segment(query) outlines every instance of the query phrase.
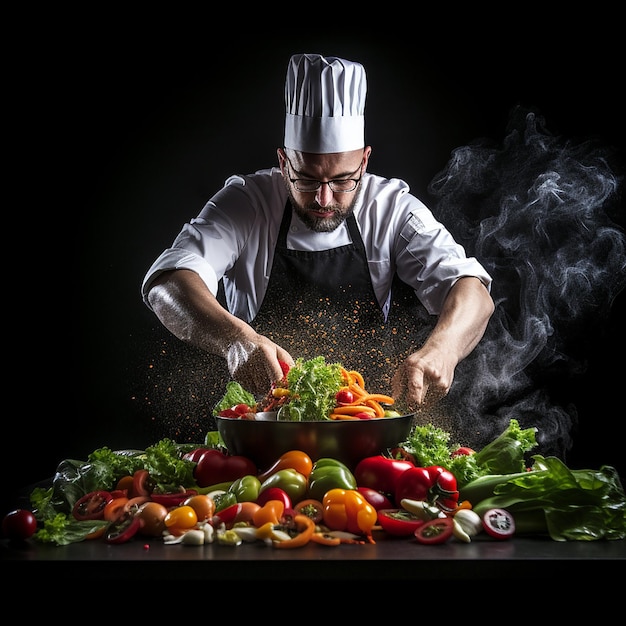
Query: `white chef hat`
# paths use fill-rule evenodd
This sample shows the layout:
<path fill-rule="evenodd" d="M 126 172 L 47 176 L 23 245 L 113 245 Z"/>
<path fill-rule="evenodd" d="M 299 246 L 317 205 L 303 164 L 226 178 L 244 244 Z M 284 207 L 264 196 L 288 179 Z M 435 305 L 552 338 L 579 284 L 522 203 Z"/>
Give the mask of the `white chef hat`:
<path fill-rule="evenodd" d="M 288 68 L 285 87 L 286 116 L 284 146 L 298 151 L 322 154 L 356 150 L 364 147 L 364 115 L 367 85 L 365 70 L 362 64 L 334 57 L 324 57 L 318 54 L 296 54 L 291 57 Z"/>

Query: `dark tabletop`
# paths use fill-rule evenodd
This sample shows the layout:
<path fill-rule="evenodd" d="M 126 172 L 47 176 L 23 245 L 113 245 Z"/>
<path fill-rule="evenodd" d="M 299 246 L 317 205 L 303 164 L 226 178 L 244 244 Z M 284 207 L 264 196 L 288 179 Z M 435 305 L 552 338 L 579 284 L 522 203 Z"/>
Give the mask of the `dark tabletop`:
<path fill-rule="evenodd" d="M 478 537 L 468 544 L 453 540 L 443 545 L 425 546 L 404 537 L 394 538 L 376 531 L 373 543 L 332 547 L 312 544 L 296 549 L 278 550 L 259 541 L 238 546 L 226 546 L 213 543 L 200 546 L 166 545 L 159 539 L 136 538 L 123 545 L 110 545 L 101 540 L 86 541 L 65 546 L 42 545 L 29 540 L 17 545 L 4 540 L 0 544 L 0 560 L 12 571 L 12 577 L 59 579 L 65 575 L 93 580 L 157 580 L 170 579 L 193 580 L 304 580 L 309 579 L 346 580 L 382 579 L 386 580 L 461 579 L 552 579 L 556 576 L 603 575 L 609 562 L 626 561 L 626 540 L 557 542 L 547 538 L 515 538 L 503 541 Z"/>

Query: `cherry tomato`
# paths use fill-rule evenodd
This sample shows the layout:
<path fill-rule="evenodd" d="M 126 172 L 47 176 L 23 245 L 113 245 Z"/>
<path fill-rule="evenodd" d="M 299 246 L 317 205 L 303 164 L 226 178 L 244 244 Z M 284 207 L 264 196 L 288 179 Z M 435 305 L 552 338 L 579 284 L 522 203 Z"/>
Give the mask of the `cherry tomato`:
<path fill-rule="evenodd" d="M 116 490 L 124 491 L 128 492 L 132 487 L 134 479 L 132 475 L 125 475 L 119 479 L 116 485 Z"/>
<path fill-rule="evenodd" d="M 26 509 L 15 509 L 5 515 L 2 521 L 2 531 L 5 537 L 15 540 L 24 540 L 29 538 L 37 531 L 37 522 L 32 512 Z"/>
<path fill-rule="evenodd" d="M 113 498 L 110 492 L 101 490 L 97 490 L 88 493 L 79 499 L 74 505 L 72 512 L 75 519 L 82 521 L 100 519 L 104 519 L 104 511 L 106 506 Z"/>
<path fill-rule="evenodd" d="M 208 494 L 195 494 L 184 500 L 183 504 L 189 506 L 195 510 L 199 522 L 211 519 L 215 513 L 215 502 Z"/>
<path fill-rule="evenodd" d="M 453 519 L 448 517 L 436 518 L 426 521 L 414 531 L 414 535 L 419 543 L 429 545 L 441 544 L 446 542 L 453 536 L 454 524 Z"/>
<path fill-rule="evenodd" d="M 195 526 L 198 521 L 196 512 L 190 505 L 182 505 L 170 510 L 164 520 L 166 526 L 171 532 L 189 529 Z"/>
<path fill-rule="evenodd" d="M 515 533 L 515 522 L 513 517 L 509 512 L 504 509 L 494 508 L 485 512 L 482 519 L 483 526 L 485 530 L 491 537 L 502 540 L 511 538 Z"/>
<path fill-rule="evenodd" d="M 451 453 L 451 457 L 459 456 L 464 455 L 471 455 L 475 454 L 475 450 L 471 448 L 463 446 L 461 446 L 455 450 Z"/>
<path fill-rule="evenodd" d="M 353 392 L 347 389 L 342 389 L 336 393 L 336 401 L 338 405 L 345 405 L 353 403 L 354 399 L 354 395 Z"/>
<path fill-rule="evenodd" d="M 161 536 L 166 528 L 165 523 L 165 518 L 168 514 L 168 510 L 164 505 L 154 501 L 147 501 L 139 507 L 136 515 L 142 522 L 141 527 L 138 532 L 143 535 L 156 537 Z"/>
<path fill-rule="evenodd" d="M 321 523 L 323 519 L 323 504 L 319 500 L 313 499 L 305 499 L 297 503 L 293 508 L 296 513 L 305 515 L 313 520 L 317 524 Z"/>
<path fill-rule="evenodd" d="M 135 536 L 140 529 L 143 521 L 136 515 L 130 511 L 126 511 L 120 518 L 109 525 L 105 533 L 105 542 L 113 544 L 119 544 L 127 542 Z"/>
<path fill-rule="evenodd" d="M 390 509 L 381 509 L 377 511 L 377 521 L 384 531 L 392 535 L 399 536 L 408 536 L 414 533 L 420 526 L 424 524 L 424 520 L 420 519 L 412 513 L 403 509 L 392 508 Z"/>

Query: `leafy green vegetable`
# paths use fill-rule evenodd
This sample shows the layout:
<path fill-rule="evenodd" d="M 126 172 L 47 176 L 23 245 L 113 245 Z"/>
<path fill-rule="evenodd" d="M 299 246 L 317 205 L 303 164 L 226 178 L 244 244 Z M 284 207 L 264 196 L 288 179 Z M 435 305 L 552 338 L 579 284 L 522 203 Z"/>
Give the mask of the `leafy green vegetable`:
<path fill-rule="evenodd" d="M 194 443 L 180 444 L 166 438 L 143 450 L 113 451 L 107 447 L 102 447 L 89 454 L 87 461 L 68 459 L 62 461 L 58 466 L 50 488 L 46 489 L 38 487 L 31 492 L 30 497 L 33 513 L 42 526 L 35 536 L 37 540 L 57 543 L 61 545 L 81 540 L 95 529 L 93 523 L 80 522 L 72 517 L 72 509 L 77 500 L 91 491 L 113 489 L 122 476 L 131 475 L 138 469 L 146 469 L 155 483 L 154 491 L 165 493 L 178 490 L 182 487 L 192 488 L 197 486 L 193 477 L 195 463 L 182 458 L 185 453 L 202 446 Z"/>
<path fill-rule="evenodd" d="M 465 455 L 451 456 L 459 448 L 459 444 L 450 444 L 450 433 L 430 424 L 414 426 L 406 441 L 399 446 L 414 456 L 418 465 L 422 466 L 437 465 L 444 467 L 454 474 L 460 487 L 486 474 L 519 472 L 525 469 L 525 454 L 536 446 L 536 428 L 521 429 L 518 420 L 511 419 L 509 425 L 501 435 L 473 455 Z"/>
<path fill-rule="evenodd" d="M 241 384 L 235 381 L 229 381 L 226 386 L 226 390 L 224 395 L 220 401 L 215 406 L 213 410 L 213 415 L 216 416 L 222 411 L 237 405 L 238 404 L 245 404 L 252 407 L 255 407 L 257 403 L 253 394 L 243 388 Z"/>
<path fill-rule="evenodd" d="M 520 472 L 526 469 L 525 454 L 537 446 L 536 435 L 537 429 L 533 427 L 522 430 L 517 420 L 511 419 L 508 427 L 503 433 L 476 453 L 475 458 L 483 473 L 491 474 Z"/>
<path fill-rule="evenodd" d="M 470 499 L 474 510 L 480 515 L 492 508 L 503 508 L 510 512 L 515 520 L 518 533 L 547 534 L 555 541 L 608 539 L 613 540 L 626 538 L 626 496 L 617 471 L 613 467 L 603 466 L 598 470 L 571 470 L 558 458 L 535 455 L 533 465 L 530 471 L 513 474 L 479 478 L 476 482 L 482 481 L 481 492 L 487 482 L 491 482 L 491 495 L 481 500 L 471 500 L 479 493 L 472 482 L 461 490 L 461 497 Z"/>
<path fill-rule="evenodd" d="M 287 374 L 287 385 L 290 392 L 290 400 L 279 409 L 278 419 L 286 421 L 322 421 L 330 419 L 329 416 L 336 403 L 336 395 L 343 383 L 341 365 L 337 363 L 327 364 L 323 356 L 318 356 L 308 360 L 298 358 Z"/>

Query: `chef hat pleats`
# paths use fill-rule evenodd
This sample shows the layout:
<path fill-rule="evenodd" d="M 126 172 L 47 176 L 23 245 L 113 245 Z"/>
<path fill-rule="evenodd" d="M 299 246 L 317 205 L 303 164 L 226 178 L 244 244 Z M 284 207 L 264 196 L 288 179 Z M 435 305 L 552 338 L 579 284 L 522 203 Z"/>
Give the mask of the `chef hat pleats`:
<path fill-rule="evenodd" d="M 364 147 L 364 115 L 367 86 L 365 70 L 361 64 L 334 57 L 326 57 L 316 54 L 299 54 L 291 57 L 288 68 L 285 86 L 286 117 L 285 122 L 285 147 L 304 152 L 323 154 L 356 150 Z"/>

